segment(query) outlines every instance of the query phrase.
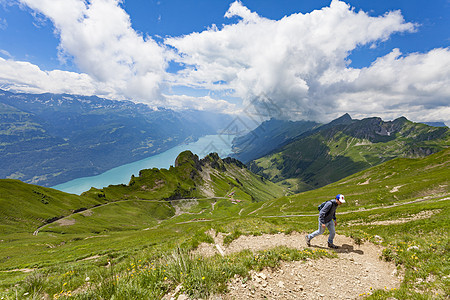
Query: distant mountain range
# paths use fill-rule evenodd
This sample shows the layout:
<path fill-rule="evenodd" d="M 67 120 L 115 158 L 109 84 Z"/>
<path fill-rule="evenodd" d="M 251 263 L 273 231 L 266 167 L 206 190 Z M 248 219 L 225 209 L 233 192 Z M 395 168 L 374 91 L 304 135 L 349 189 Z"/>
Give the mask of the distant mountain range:
<path fill-rule="evenodd" d="M 360 120 L 355 120 L 346 114 L 341 117 L 327 124 L 309 124 L 309 131 L 299 127 L 298 132 L 287 130 L 293 128 L 294 124 L 287 121 L 278 121 L 272 120 L 261 125 L 267 127 L 263 130 L 271 136 L 264 137 L 267 143 L 260 142 L 258 147 L 253 148 L 244 143 L 253 135 L 258 136 L 263 129 L 258 128 L 241 138 L 235 138 L 233 148 L 238 149 L 244 147 L 249 151 L 244 155 L 238 152 L 236 157 L 244 157 L 252 160 L 247 164 L 252 171 L 280 184 L 285 185 L 295 192 L 315 189 L 341 179 L 355 173 L 397 157 L 423 157 L 439 151 L 450 146 L 450 133 L 448 127 L 434 127 L 419 123 L 414 123 L 403 117 L 387 122 L 377 117 Z"/>
<path fill-rule="evenodd" d="M 449 127 L 443 122 L 422 122 L 422 123 L 430 126 L 439 127 Z"/>
<path fill-rule="evenodd" d="M 164 151 L 185 141 L 193 141 L 204 135 L 216 133 L 233 120 L 229 115 L 191 110 L 180 112 L 161 108 L 153 109 L 146 105 L 134 103 L 130 101 L 114 101 L 101 98 L 63 94 L 34 94 L 12 93 L 0 89 L 0 178 L 20 179 L 25 182 L 47 186 L 52 186 L 75 178 L 96 175 L 114 167 L 141 159 Z"/>

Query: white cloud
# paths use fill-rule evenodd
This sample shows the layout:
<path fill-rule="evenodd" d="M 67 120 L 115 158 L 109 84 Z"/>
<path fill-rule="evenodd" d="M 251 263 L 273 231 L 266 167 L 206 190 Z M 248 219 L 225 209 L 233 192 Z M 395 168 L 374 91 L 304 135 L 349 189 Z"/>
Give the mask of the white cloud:
<path fill-rule="evenodd" d="M 126 98 L 174 108 L 222 109 L 235 111 L 239 108 L 222 100 L 216 100 L 210 97 L 195 97 L 184 95 L 163 95 L 162 88 L 171 85 L 213 90 L 234 91 L 233 96 L 243 98 L 245 108 L 251 103 L 259 104 L 259 111 L 264 110 L 269 102 L 279 116 L 296 119 L 302 118 L 327 121 L 348 111 L 353 117 L 379 116 L 389 119 L 403 115 L 414 120 L 449 121 L 450 75 L 450 48 L 435 49 L 427 53 L 416 53 L 404 55 L 397 49 L 375 61 L 367 68 L 357 69 L 349 67 L 348 55 L 360 46 L 378 47 L 380 43 L 387 40 L 394 34 L 415 31 L 418 25 L 405 21 L 400 11 L 393 11 L 374 18 L 363 11 L 357 12 L 344 2 L 332 0 L 330 6 L 306 14 L 296 13 L 277 20 L 267 19 L 250 10 L 238 1 L 231 4 L 224 17 L 238 19 L 235 23 L 219 27 L 212 25 L 205 31 L 166 39 L 164 44 L 159 44 L 150 37 L 137 33 L 132 27 L 130 17 L 121 7 L 119 0 L 20 0 L 20 2 L 51 20 L 60 39 L 60 60 L 73 59 L 82 74 L 60 71 L 44 71 L 29 63 L 0 59 L 0 82 L 3 86 L 24 91 L 42 91 L 93 94 L 114 98 Z M 174 74 L 166 72 L 170 59 L 189 67 Z"/>
<path fill-rule="evenodd" d="M 236 105 L 228 102 L 224 100 L 218 100 L 213 98 L 209 96 L 202 96 L 198 97 L 185 95 L 164 95 L 164 104 L 174 109 L 181 110 L 190 109 L 221 112 L 223 113 L 232 114 L 236 112 Z"/>
<path fill-rule="evenodd" d="M 203 32 L 167 39 L 166 43 L 178 49 L 181 55 L 180 62 L 194 66 L 179 73 L 180 77 L 176 78 L 179 84 L 212 89 L 231 88 L 248 103 L 260 99 L 270 99 L 288 118 L 305 118 L 323 121 L 333 118 L 348 111 L 368 115 L 388 116 L 391 112 L 399 113 L 413 111 L 407 107 L 428 107 L 430 113 L 448 106 L 450 80 L 448 72 L 450 68 L 444 63 L 449 57 L 449 49 L 439 49 L 423 54 L 411 54 L 401 58 L 395 50 L 387 56 L 380 58 L 369 67 L 361 70 L 349 68 L 348 55 L 359 46 L 372 45 L 387 40 L 395 33 L 414 32 L 417 25 L 405 21 L 399 11 L 390 12 L 378 17 L 372 17 L 362 11 L 357 12 L 344 2 L 333 0 L 330 6 L 307 14 L 294 14 L 277 21 L 264 18 L 250 11 L 239 2 L 233 2 L 225 16 L 243 18 L 235 24 L 227 25 L 220 29 L 212 28 Z M 213 83 L 219 81 L 228 83 L 219 85 Z M 433 116 L 441 115 L 438 111 Z"/>
<path fill-rule="evenodd" d="M 67 0 L 63 1 L 45 0 L 20 0 L 24 4 L 52 20 L 60 39 L 59 49 L 61 52 L 60 57 L 73 57 L 74 61 L 81 71 L 88 74 L 96 80 L 112 87 L 125 98 L 131 98 L 150 101 L 161 97 L 160 88 L 164 80 L 168 54 L 166 49 L 158 44 L 151 38 L 140 35 L 131 27 L 130 17 L 120 6 L 119 0 L 93 0 L 88 2 L 81 0 Z"/>
<path fill-rule="evenodd" d="M 417 53 L 401 56 L 399 49 L 395 49 L 387 55 L 379 58 L 369 67 L 353 71 L 356 73 L 354 79 L 328 86 L 328 94 L 336 94 L 335 100 L 339 103 L 341 109 L 357 114 L 384 115 L 393 118 L 403 115 L 411 119 L 419 121 L 427 121 L 432 120 L 449 121 L 450 112 L 450 48 L 438 48 L 424 54 Z"/>
<path fill-rule="evenodd" d="M 84 95 L 96 95 L 113 99 L 117 99 L 122 96 L 117 95 L 115 90 L 106 84 L 97 81 L 88 75 L 71 72 L 57 70 L 49 71 L 42 71 L 39 67 L 28 62 L 24 62 L 11 60 L 6 60 L 0 57 L 0 87 L 7 90 L 11 89 L 29 93 L 40 93 L 44 92 L 61 93 L 68 93 Z"/>
<path fill-rule="evenodd" d="M 1 55 L 5 56 L 9 58 L 12 58 L 12 55 L 7 51 L 3 49 L 0 49 L 0 54 L 3 54 Z"/>

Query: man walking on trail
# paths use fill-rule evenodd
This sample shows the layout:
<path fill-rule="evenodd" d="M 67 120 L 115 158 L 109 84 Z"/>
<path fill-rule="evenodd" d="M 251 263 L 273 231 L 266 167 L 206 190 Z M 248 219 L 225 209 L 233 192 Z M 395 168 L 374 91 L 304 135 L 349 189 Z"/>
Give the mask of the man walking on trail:
<path fill-rule="evenodd" d="M 344 195 L 338 194 L 335 199 L 330 200 L 325 202 L 320 210 L 319 215 L 319 226 L 318 230 L 312 233 L 305 236 L 306 242 L 309 247 L 310 245 L 310 241 L 315 237 L 324 233 L 326 227 L 328 229 L 330 233 L 328 239 L 328 247 L 335 249 L 339 247 L 333 244 L 333 240 L 335 236 L 336 217 L 335 214 L 337 206 L 345 202 Z"/>

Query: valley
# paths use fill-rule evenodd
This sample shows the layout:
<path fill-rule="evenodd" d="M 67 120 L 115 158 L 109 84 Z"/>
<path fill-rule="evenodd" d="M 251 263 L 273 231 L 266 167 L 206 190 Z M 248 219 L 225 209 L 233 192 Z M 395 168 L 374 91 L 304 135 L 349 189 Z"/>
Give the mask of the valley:
<path fill-rule="evenodd" d="M 180 144 L 192 142 L 205 135 L 217 134 L 232 120 L 231 116 L 217 113 L 189 110 L 181 112 L 134 103 L 130 101 L 116 101 L 95 97 L 64 94 L 34 94 L 16 93 L 0 90 L 0 178 L 19 179 L 24 182 L 46 186 L 53 186 L 77 178 L 97 175 L 118 166 L 137 161 L 163 152 Z"/>
<path fill-rule="evenodd" d="M 296 193 L 314 189 L 330 184 L 350 175 L 398 157 L 409 158 L 423 157 L 450 147 L 450 130 L 446 127 L 435 127 L 412 122 L 403 117 L 386 122 L 378 118 L 368 118 L 361 120 L 354 120 L 347 114 L 327 124 L 316 126 L 293 137 L 274 149 L 268 149 L 264 156 L 257 155 L 247 164 L 252 171 L 289 189 L 292 193 Z M 236 139 L 234 147 L 239 148 L 240 140 Z M 247 135 L 256 134 L 257 130 Z"/>
<path fill-rule="evenodd" d="M 144 170 L 127 185 L 110 186 L 104 189 L 93 189 L 79 196 L 66 194 L 53 190 L 12 181 L 0 181 L 0 185 L 19 184 L 25 196 L 29 193 L 44 206 L 58 204 L 52 199 L 67 199 L 70 209 L 35 219 L 39 208 L 26 214 L 5 208 L 6 200 L 17 196 L 2 197 L 2 219 L 10 220 L 9 226 L 1 226 L 0 295 L 7 298 L 17 293 L 26 296 L 49 295 L 70 299 L 117 297 L 139 299 L 189 296 L 196 298 L 220 297 L 229 300 L 239 294 L 247 300 L 255 296 L 305 298 L 336 295 L 333 289 L 319 289 L 313 276 L 305 276 L 320 266 L 325 269 L 338 264 L 347 283 L 341 292 L 351 298 L 387 299 L 391 297 L 406 299 L 424 295 L 439 299 L 448 294 L 448 236 L 440 234 L 449 230 L 449 207 L 450 193 L 447 173 L 450 151 L 445 150 L 424 158 L 392 160 L 353 175 L 319 189 L 289 196 L 276 185 L 247 171 L 244 165 L 233 159 L 222 159 L 214 154 L 201 159 L 189 152 L 181 153 L 171 170 Z M 323 247 L 326 235 L 315 240 L 311 249 L 304 245 L 304 233 L 315 231 L 317 224 L 317 204 L 332 197 L 337 191 L 344 193 L 348 203 L 338 209 L 337 243 L 342 247 L 335 252 Z M 386 271 L 389 276 L 373 277 Z M 353 269 L 353 277 L 345 269 Z M 383 283 L 380 278 L 392 280 Z M 45 205 L 39 198 L 50 202 Z M 39 232 L 32 234 L 39 227 Z"/>
<path fill-rule="evenodd" d="M 200 138 L 194 142 L 181 144 L 156 155 L 111 169 L 99 175 L 79 178 L 51 187 L 69 193 L 80 194 L 90 189 L 91 187 L 100 188 L 108 186 L 112 184 L 127 184 L 132 174 L 138 174 L 140 170 L 151 168 L 169 168 L 173 163 L 179 153 L 186 150 L 190 150 L 195 154 L 202 155 L 206 155 L 208 150 L 213 150 L 223 157 L 231 153 L 231 144 L 224 142 L 225 139 L 223 134 L 217 135 L 208 135 Z M 227 140 L 233 137 L 226 134 Z"/>
<path fill-rule="evenodd" d="M 233 0 L 225 1 L 37 0 L 0 0 L 0 259 L 0 300 L 225 300 L 286 299 L 415 300 L 450 300 L 450 1 L 369 1 L 347 0 L 257 1 Z"/>

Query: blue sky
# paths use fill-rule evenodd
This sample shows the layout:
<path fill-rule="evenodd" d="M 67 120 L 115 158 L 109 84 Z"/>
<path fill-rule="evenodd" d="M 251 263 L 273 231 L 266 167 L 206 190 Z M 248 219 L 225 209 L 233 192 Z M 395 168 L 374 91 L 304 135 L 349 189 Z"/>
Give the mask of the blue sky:
<path fill-rule="evenodd" d="M 155 106 L 164 106 L 176 109 L 192 108 L 240 113 L 250 106 L 275 105 L 285 118 L 326 121 L 348 112 L 354 117 L 381 116 L 387 120 L 404 115 L 414 121 L 443 121 L 449 124 L 450 106 L 450 0 L 420 1 L 415 0 L 367 1 L 362 0 L 340 1 L 309 0 L 303 1 L 281 0 L 274 1 L 254 0 L 243 1 L 171 0 L 90 0 L 0 0 L 0 88 L 33 93 L 45 92 L 85 94 L 117 99 L 129 99 Z"/>

